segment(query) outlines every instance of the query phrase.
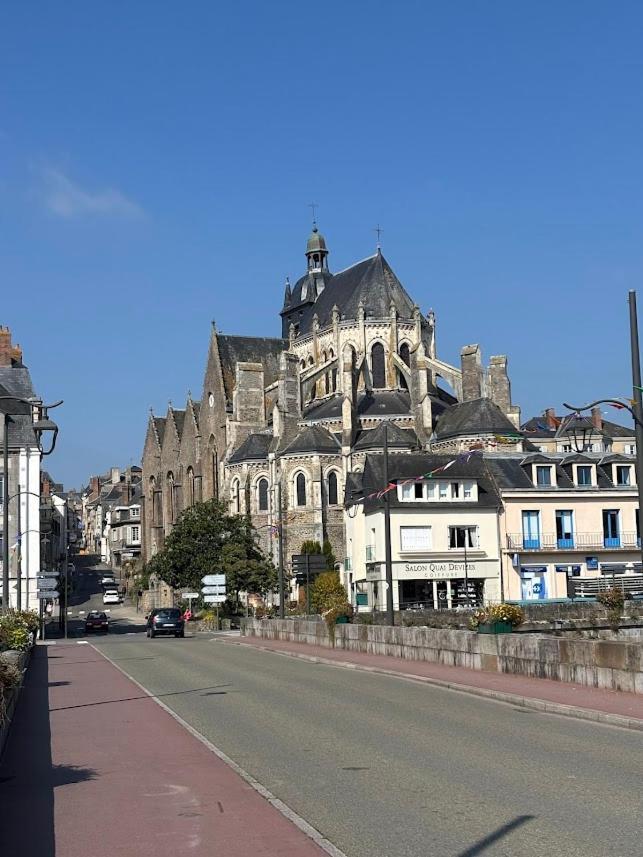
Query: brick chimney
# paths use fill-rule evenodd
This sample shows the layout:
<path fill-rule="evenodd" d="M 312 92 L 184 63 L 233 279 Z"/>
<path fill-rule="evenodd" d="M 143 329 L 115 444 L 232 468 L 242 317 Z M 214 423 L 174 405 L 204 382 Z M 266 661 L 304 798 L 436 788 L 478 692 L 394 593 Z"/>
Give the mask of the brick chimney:
<path fill-rule="evenodd" d="M 22 364 L 22 351 L 19 345 L 12 345 L 12 339 L 9 327 L 0 326 L 0 367 L 5 367 L 18 366 Z"/>
<path fill-rule="evenodd" d="M 44 477 L 42 482 L 41 491 L 41 495 L 44 497 L 49 497 L 51 494 L 51 484 L 48 478 Z"/>
<path fill-rule="evenodd" d="M 556 429 L 558 426 L 558 422 L 554 408 L 549 408 L 545 410 L 544 415 L 546 422 L 547 427 L 551 429 Z"/>
<path fill-rule="evenodd" d="M 479 346 L 478 344 L 464 346 L 461 350 L 462 392 L 462 397 L 463 401 L 467 401 L 477 399 L 483 397 L 483 373 L 481 363 L 481 355 Z"/>
<path fill-rule="evenodd" d="M 98 495 L 100 491 L 100 482 L 98 476 L 94 476 L 90 478 L 90 492 L 94 495 Z"/>
<path fill-rule="evenodd" d="M 599 406 L 594 406 L 591 410 L 591 414 L 592 424 L 594 428 L 598 430 L 602 430 L 603 424 L 601 410 Z"/>

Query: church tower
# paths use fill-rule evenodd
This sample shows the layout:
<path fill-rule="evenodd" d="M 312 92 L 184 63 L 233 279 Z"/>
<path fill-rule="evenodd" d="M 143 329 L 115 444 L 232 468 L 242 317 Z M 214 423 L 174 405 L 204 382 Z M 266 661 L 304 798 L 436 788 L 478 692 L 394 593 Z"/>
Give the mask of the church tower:
<path fill-rule="evenodd" d="M 327 261 L 328 251 L 324 237 L 319 233 L 317 225 L 315 221 L 313 221 L 312 233 L 307 242 L 306 255 L 308 263 L 307 268 L 309 272 L 317 272 L 328 271 L 328 266 Z"/>

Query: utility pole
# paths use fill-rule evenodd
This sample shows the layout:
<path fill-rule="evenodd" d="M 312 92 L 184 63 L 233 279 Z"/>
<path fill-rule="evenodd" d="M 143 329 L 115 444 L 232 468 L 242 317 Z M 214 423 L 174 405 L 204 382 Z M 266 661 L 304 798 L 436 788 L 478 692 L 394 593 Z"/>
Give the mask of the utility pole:
<path fill-rule="evenodd" d="M 3 534 L 3 570 L 2 579 L 3 583 L 2 602 L 2 607 L 7 610 L 10 606 L 9 593 L 9 495 L 9 479 L 8 464 L 9 460 L 8 427 L 9 415 L 4 411 L 3 416 Z"/>
<path fill-rule="evenodd" d="M 636 294 L 635 290 L 629 290 L 629 305 L 632 369 L 633 397 L 632 401 L 635 420 L 636 456 L 635 464 L 639 501 L 639 539 L 641 534 L 643 502 L 643 398 L 641 386 L 641 372 L 638 327 Z M 641 556 L 643 562 L 643 540 Z"/>
<path fill-rule="evenodd" d="M 393 627 L 394 623 L 393 596 L 392 563 L 391 531 L 390 516 L 390 492 L 386 491 L 384 495 L 385 550 L 386 598 L 386 608 L 387 624 Z M 388 488 L 389 483 L 388 466 L 388 423 L 384 422 L 384 459 L 383 463 L 384 475 L 384 489 Z"/>

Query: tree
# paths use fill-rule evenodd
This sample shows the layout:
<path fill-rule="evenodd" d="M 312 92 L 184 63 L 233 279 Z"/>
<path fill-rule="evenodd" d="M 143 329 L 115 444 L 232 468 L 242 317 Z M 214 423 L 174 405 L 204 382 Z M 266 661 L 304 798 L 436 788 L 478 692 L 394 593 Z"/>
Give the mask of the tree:
<path fill-rule="evenodd" d="M 319 555 L 324 555 L 326 559 L 327 569 L 330 571 L 334 570 L 336 559 L 331 544 L 329 540 L 325 540 L 322 547 L 319 541 L 311 540 L 307 540 L 302 543 L 300 554 Z"/>
<path fill-rule="evenodd" d="M 311 605 L 314 612 L 319 613 L 323 613 L 335 607 L 346 604 L 348 597 L 345 587 L 341 584 L 338 571 L 329 571 L 318 575 L 315 581 L 311 586 Z"/>
<path fill-rule="evenodd" d="M 225 573 L 228 593 L 234 593 L 238 602 L 240 592 L 244 591 L 263 595 L 276 585 L 277 574 L 272 563 L 262 553 L 256 541 L 256 532 L 248 518 L 228 514 L 224 505 L 212 499 L 187 508 L 181 514 L 162 550 L 146 565 L 172 587 L 200 590 L 202 577 L 208 574 Z"/>

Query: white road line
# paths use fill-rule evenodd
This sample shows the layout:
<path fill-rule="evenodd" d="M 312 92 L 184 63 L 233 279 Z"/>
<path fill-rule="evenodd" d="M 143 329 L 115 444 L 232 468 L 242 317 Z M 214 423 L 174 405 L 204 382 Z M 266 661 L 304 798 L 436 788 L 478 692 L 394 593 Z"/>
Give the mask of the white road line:
<path fill-rule="evenodd" d="M 172 717 L 194 737 L 198 740 L 242 778 L 278 811 L 298 828 L 325 852 L 333 857 L 348 857 L 345 853 L 339 849 L 286 804 L 274 795 L 246 771 L 162 701 L 135 679 L 103 652 L 92 645 L 94 649 Z"/>

